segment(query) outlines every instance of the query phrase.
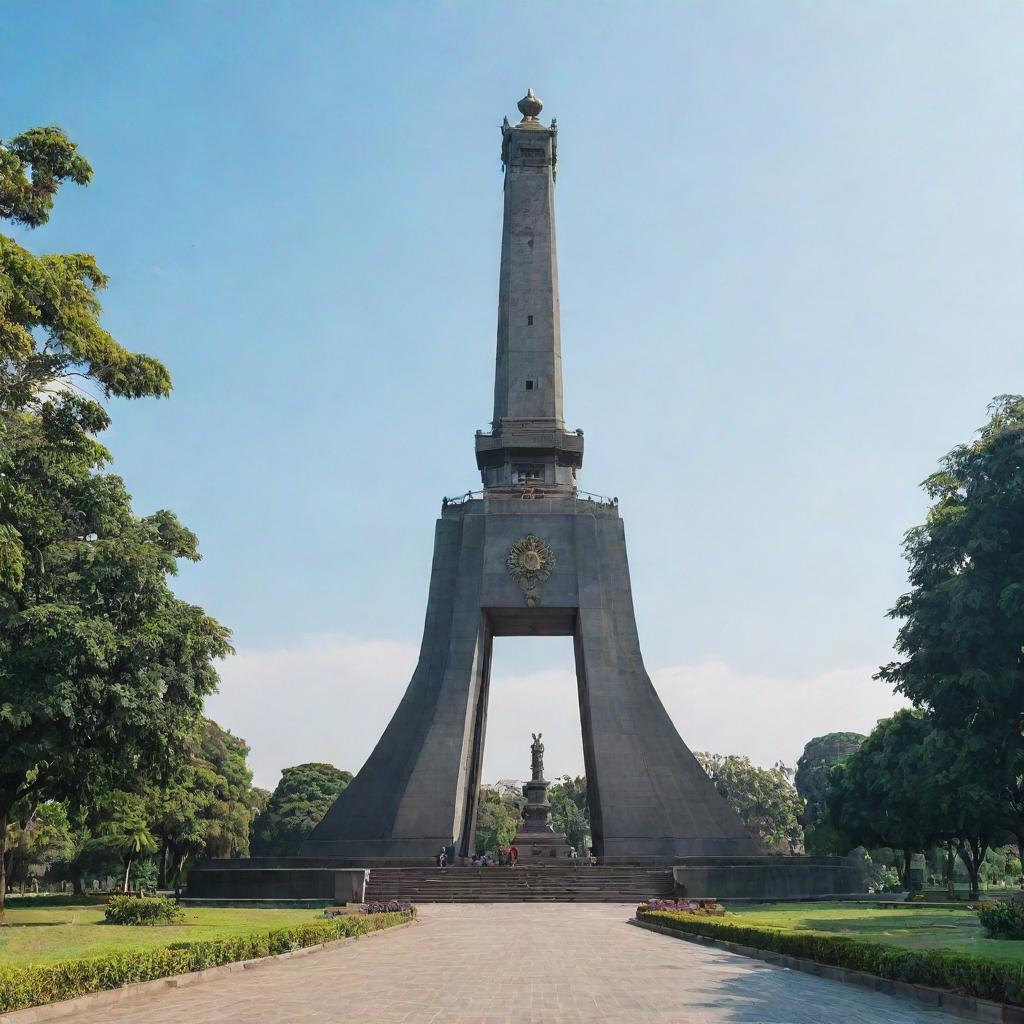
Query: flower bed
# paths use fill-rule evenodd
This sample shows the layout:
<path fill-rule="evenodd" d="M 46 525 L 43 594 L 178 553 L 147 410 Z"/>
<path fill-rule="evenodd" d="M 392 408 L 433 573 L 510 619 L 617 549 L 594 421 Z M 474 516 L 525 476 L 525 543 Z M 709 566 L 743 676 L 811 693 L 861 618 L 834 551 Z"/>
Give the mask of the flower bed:
<path fill-rule="evenodd" d="M 62 961 L 55 964 L 0 968 L 0 1013 L 67 999 L 131 984 L 164 978 L 234 962 L 280 954 L 296 949 L 381 930 L 414 919 L 415 909 L 402 913 L 387 913 L 313 921 L 293 927 L 223 939 L 174 944 L 150 950 L 135 950 L 94 958 Z"/>
<path fill-rule="evenodd" d="M 701 916 L 712 916 L 721 917 L 726 915 L 725 908 L 712 899 L 689 900 L 685 899 L 650 899 L 638 909 L 638 913 L 655 910 L 694 914 Z"/>
<path fill-rule="evenodd" d="M 811 932 L 789 932 L 771 928 L 741 924 L 735 919 L 721 919 L 689 913 L 653 910 L 642 907 L 637 910 L 638 919 L 684 933 L 698 935 L 879 976 L 890 980 L 945 989 L 979 998 L 1024 1006 L 1024 963 L 994 960 L 942 950 L 907 949 L 881 943 Z"/>
<path fill-rule="evenodd" d="M 396 913 L 407 914 L 411 912 L 413 908 L 411 903 L 403 901 L 388 901 L 386 902 L 369 902 L 365 904 L 360 908 L 360 913 L 368 915 L 386 913 Z"/>

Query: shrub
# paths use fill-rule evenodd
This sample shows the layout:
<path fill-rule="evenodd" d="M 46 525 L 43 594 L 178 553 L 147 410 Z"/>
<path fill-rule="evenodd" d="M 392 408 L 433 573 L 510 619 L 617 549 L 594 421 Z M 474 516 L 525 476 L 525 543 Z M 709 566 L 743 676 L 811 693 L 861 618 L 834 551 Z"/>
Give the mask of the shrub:
<path fill-rule="evenodd" d="M 987 936 L 999 939 L 1024 939 L 1024 902 L 1017 899 L 1010 899 L 1005 901 L 983 903 L 978 910 L 979 920 Z"/>
<path fill-rule="evenodd" d="M 681 932 L 713 938 L 830 965 L 877 975 L 890 980 L 946 989 L 988 1000 L 1024 1005 L 1024 964 L 1012 961 L 999 961 L 943 950 L 906 949 L 878 943 L 810 932 L 788 932 L 763 926 L 742 924 L 734 919 L 724 920 L 688 914 L 641 909 L 638 917 Z"/>
<path fill-rule="evenodd" d="M 416 910 L 403 914 L 381 914 L 311 922 L 294 927 L 216 940 L 178 943 L 155 949 L 130 951 L 98 957 L 23 967 L 0 967 L 0 1013 L 43 1004 L 239 961 L 279 954 L 295 949 L 380 930 L 413 919 Z"/>
<path fill-rule="evenodd" d="M 104 915 L 106 923 L 122 925 L 147 925 L 170 924 L 181 919 L 183 915 L 182 911 L 175 901 L 166 897 L 135 897 L 127 895 L 112 896 L 106 906 Z"/>

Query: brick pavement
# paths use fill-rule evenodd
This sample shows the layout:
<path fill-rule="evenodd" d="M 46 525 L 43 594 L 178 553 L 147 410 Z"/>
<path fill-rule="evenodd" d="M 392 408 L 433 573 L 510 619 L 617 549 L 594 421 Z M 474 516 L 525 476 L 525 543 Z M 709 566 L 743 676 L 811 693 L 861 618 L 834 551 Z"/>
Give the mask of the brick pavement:
<path fill-rule="evenodd" d="M 767 965 L 762 962 L 652 933 L 626 924 L 633 907 L 595 904 L 480 904 L 474 905 L 426 905 L 417 924 L 293 960 L 279 961 L 189 987 L 158 992 L 135 1001 L 86 1011 L 65 1019 L 77 1024 L 194 1024 L 428 1024 L 578 1024 L 582 1022 L 682 1024 L 951 1024 L 959 1018 L 901 999 Z"/>

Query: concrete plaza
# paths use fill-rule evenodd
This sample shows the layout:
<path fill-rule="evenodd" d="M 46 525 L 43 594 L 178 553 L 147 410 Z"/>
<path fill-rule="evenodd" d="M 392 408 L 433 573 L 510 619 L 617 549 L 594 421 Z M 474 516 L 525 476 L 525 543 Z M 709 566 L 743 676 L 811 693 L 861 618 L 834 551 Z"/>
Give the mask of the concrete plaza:
<path fill-rule="evenodd" d="M 762 962 L 649 932 L 627 924 L 632 906 L 592 904 L 425 905 L 418 923 L 297 959 L 274 962 L 192 986 L 158 992 L 130 1002 L 95 1008 L 66 1019 L 107 1024 L 183 1024 L 206 1020 L 218 1024 L 355 1024 L 554 1024 L 672 1022 L 676 1024 L 833 1024 L 947 1024 L 960 1019 L 914 1002 L 767 965 Z"/>

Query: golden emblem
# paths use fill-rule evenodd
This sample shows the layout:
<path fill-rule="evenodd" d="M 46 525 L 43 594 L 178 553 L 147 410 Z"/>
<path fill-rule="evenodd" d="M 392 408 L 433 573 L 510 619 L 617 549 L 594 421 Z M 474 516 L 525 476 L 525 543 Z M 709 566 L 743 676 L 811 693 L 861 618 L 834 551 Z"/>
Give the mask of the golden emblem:
<path fill-rule="evenodd" d="M 511 578 L 525 591 L 528 606 L 536 606 L 540 600 L 539 588 L 552 574 L 556 559 L 549 545 L 534 535 L 528 535 L 514 544 L 509 550 L 506 561 L 506 566 Z"/>

